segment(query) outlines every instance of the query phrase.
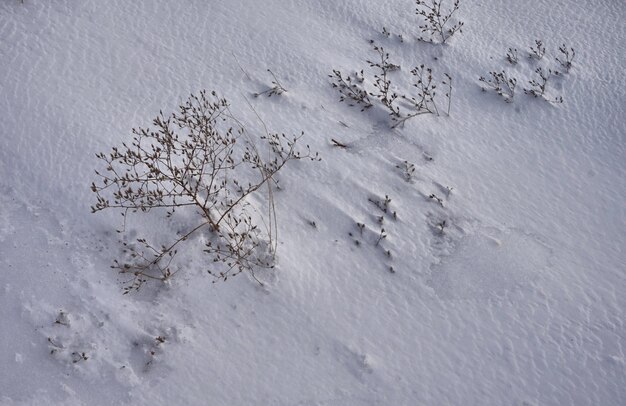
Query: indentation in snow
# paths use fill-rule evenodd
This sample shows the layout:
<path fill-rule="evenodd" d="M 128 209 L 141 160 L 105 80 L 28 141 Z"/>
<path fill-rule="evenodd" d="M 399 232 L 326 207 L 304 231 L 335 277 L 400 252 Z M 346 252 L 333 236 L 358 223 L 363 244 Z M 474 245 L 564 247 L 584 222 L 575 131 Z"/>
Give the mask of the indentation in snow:
<path fill-rule="evenodd" d="M 431 277 L 429 284 L 441 299 L 474 299 L 481 300 L 513 290 L 518 287 L 529 283 L 537 273 L 549 271 L 550 250 L 536 238 L 519 230 L 511 230 L 501 231 L 491 228 L 481 228 L 476 233 L 468 235 L 459 242 L 455 250 L 448 256 L 443 258 L 441 262 L 431 267 Z"/>

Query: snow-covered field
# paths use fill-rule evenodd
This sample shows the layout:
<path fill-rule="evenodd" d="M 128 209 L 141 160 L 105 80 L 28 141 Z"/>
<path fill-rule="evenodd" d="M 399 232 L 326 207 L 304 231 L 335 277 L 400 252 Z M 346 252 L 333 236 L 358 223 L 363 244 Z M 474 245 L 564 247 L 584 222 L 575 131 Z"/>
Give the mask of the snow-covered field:
<path fill-rule="evenodd" d="M 626 84 L 626 7 L 621 0 L 464 0 L 455 16 L 466 24 L 445 46 L 420 42 L 414 1 L 318 0 L 147 0 L 2 0 L 0 10 L 0 404 L 5 405 L 252 405 L 626 405 Z M 94 156 L 128 140 L 133 127 L 148 126 L 161 109 L 167 114 L 201 89 L 216 90 L 231 102 L 231 108 L 254 137 L 265 133 L 256 113 L 272 131 L 305 135 L 302 141 L 321 154 L 322 162 L 291 162 L 279 175 L 281 188 L 274 193 L 279 230 L 276 269 L 255 271 L 263 287 L 247 273 L 217 284 L 205 273 L 211 259 L 192 246 L 179 263 L 180 270 L 168 284 L 148 283 L 139 292 L 122 295 L 122 279 L 109 265 L 121 254 L 116 230 L 121 225 L 120 211 L 89 212 L 96 199 L 89 187 L 102 163 Z M 339 93 L 330 86 L 332 70 L 373 72 L 365 61 L 376 57 L 368 40 L 383 46 L 401 70 L 392 74 L 399 91 L 408 92 L 408 71 L 421 64 L 432 67 L 437 82 L 448 72 L 454 83 L 450 115 L 422 115 L 392 130 L 379 104 L 363 113 L 338 101 Z M 549 79 L 547 94 L 565 99 L 558 105 L 523 94 L 536 67 L 555 68 L 560 44 L 576 49 L 571 72 Z M 189 225 L 171 221 L 155 225 L 138 214 L 129 218 L 126 228 L 128 238 L 169 236 Z M 482 92 L 478 77 L 504 69 L 518 80 L 514 101 L 506 104 L 494 91 Z M 268 89 L 272 81 L 270 68 L 288 91 L 279 96 L 253 98 L 253 94 Z M 387 196 L 398 218 L 383 214 L 370 200 Z M 546 43 L 546 55 L 540 60 L 526 58 L 536 38 Z M 504 57 L 509 47 L 519 49 L 519 63 L 511 66 Z M 382 213 L 387 237 L 376 246 Z M 250 203 L 260 209 L 268 203 L 261 193 Z M 402 168 L 405 160 L 416 169 L 409 180 Z M 334 147 L 331 138 L 349 147 Z M 366 224 L 362 235 L 356 223 Z"/>

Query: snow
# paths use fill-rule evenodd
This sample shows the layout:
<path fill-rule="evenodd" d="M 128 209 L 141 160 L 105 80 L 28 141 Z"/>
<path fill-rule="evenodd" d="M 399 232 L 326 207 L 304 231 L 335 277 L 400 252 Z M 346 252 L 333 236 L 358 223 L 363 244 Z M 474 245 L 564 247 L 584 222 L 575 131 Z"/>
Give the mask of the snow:
<path fill-rule="evenodd" d="M 444 46 L 419 42 L 413 2 L 286 0 L 216 2 L 155 0 L 149 1 L 7 1 L 0 3 L 0 275 L 0 405 L 188 404 L 193 405 L 412 405 L 417 404 L 626 405 L 625 253 L 626 207 L 626 88 L 623 82 L 626 7 L 614 0 L 462 1 L 458 15 L 466 26 Z M 122 295 L 122 278 L 109 267 L 120 251 L 116 232 L 122 221 L 118 211 L 89 212 L 95 198 L 89 187 L 100 164 L 94 155 L 129 139 L 131 127 L 147 126 L 160 110 L 171 112 L 193 92 L 213 88 L 230 101 L 234 112 L 252 135 L 264 132 L 250 104 L 272 131 L 297 134 L 324 158 L 321 162 L 292 162 L 280 175 L 281 190 L 275 192 L 279 230 L 277 269 L 256 271 L 263 287 L 247 274 L 216 284 L 205 272 L 208 260 L 192 243 L 179 272 L 168 284 L 153 283 L 136 293 Z M 408 70 L 421 63 L 431 66 L 438 81 L 448 72 L 454 79 L 451 115 L 416 117 L 392 130 L 378 106 L 363 113 L 340 102 L 328 76 L 336 68 L 345 73 L 364 68 L 374 55 L 367 40 L 382 44 L 402 70 L 393 74 L 399 90 L 406 91 Z M 564 43 L 577 51 L 571 72 L 549 82 L 548 93 L 565 98 L 561 105 L 534 99 L 522 93 L 536 66 L 554 68 L 557 48 Z M 502 68 L 519 79 L 514 102 L 506 103 L 493 92 L 481 92 L 479 77 Z M 168 236 L 184 224 L 156 223 L 135 215 L 127 226 L 130 238 Z M 288 91 L 281 96 L 253 98 L 272 82 L 270 68 Z M 535 39 L 543 39 L 548 52 L 541 62 L 524 56 Z M 383 213 L 367 199 L 383 199 L 387 194 L 398 217 Z M 521 62 L 511 67 L 504 58 L 508 47 L 518 48 Z M 397 166 L 407 160 L 417 168 L 410 182 Z M 381 214 L 388 237 L 377 246 Z M 267 202 L 261 194 L 252 203 L 260 208 Z M 344 149 L 332 146 L 331 138 L 349 145 Z M 388 39 L 380 33 L 384 25 L 393 35 Z M 366 224 L 362 235 L 355 223 Z"/>

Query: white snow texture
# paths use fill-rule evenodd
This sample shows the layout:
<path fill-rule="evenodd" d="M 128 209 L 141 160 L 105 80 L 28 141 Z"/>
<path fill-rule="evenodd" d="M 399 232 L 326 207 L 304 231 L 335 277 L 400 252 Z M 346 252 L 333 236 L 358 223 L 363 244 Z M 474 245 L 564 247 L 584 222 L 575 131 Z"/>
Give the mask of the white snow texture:
<path fill-rule="evenodd" d="M 466 25 L 444 44 L 422 42 L 414 0 L 175 0 L 4 0 L 0 2 L 0 374 L 0 405 L 626 405 L 626 84 L 626 6 L 622 0 L 462 0 L 454 17 Z M 273 132 L 305 135 L 300 141 L 321 154 L 322 162 L 290 162 L 278 176 L 281 188 L 273 190 L 279 227 L 276 268 L 255 271 L 260 284 L 248 273 L 216 284 L 206 270 L 213 263 L 192 238 L 177 264 L 179 271 L 167 284 L 150 281 L 140 291 L 122 295 L 124 278 L 109 267 L 119 253 L 120 212 L 113 209 L 91 214 L 95 197 L 89 188 L 102 164 L 94 155 L 131 139 L 131 129 L 148 126 L 161 109 L 167 115 L 201 89 L 215 90 L 230 101 L 232 110 L 255 138 L 264 134 L 263 123 Z M 380 103 L 364 112 L 339 101 L 339 92 L 331 87 L 333 68 L 348 73 L 364 69 L 367 83 L 375 72 L 365 61 L 377 57 L 368 40 L 381 44 L 401 70 L 392 73 L 393 92 L 411 92 L 409 70 L 421 64 L 431 67 L 438 84 L 448 72 L 453 79 L 450 115 L 446 114 L 445 85 L 437 86 L 440 115 L 422 114 L 393 129 Z M 548 78 L 547 97 L 563 96 L 562 104 L 523 94 L 537 67 L 561 69 L 555 58 L 562 43 L 576 51 L 570 72 Z M 153 223 L 139 213 L 128 217 L 125 238 L 170 237 L 191 224 L 179 221 Z M 514 100 L 508 104 L 492 90 L 482 91 L 479 77 L 504 70 L 518 81 Z M 252 97 L 272 86 L 270 68 L 287 91 L 281 95 Z M 527 57 L 536 39 L 544 40 L 546 55 L 540 60 Z M 268 198 L 262 192 L 248 202 L 263 211 Z M 518 49 L 519 62 L 513 66 L 504 58 L 508 48 Z M 390 197 L 388 214 L 369 201 Z M 405 160 L 416 169 L 409 178 L 404 170 Z M 388 236 L 376 245 L 382 226 Z"/>

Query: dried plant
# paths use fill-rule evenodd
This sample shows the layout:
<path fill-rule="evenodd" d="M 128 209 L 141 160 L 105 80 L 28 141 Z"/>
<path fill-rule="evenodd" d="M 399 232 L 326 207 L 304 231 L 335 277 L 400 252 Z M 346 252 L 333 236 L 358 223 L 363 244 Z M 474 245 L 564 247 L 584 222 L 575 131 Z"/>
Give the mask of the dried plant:
<path fill-rule="evenodd" d="M 391 200 L 388 195 L 385 195 L 385 198 L 381 200 L 373 198 L 368 198 L 368 201 L 373 204 L 380 210 L 384 213 L 388 213 L 389 207 L 390 202 L 391 204 Z"/>
<path fill-rule="evenodd" d="M 525 94 L 548 101 L 552 103 L 563 103 L 563 97 L 548 97 L 547 92 L 548 82 L 552 76 L 559 76 L 563 73 L 557 70 L 548 69 L 542 66 L 537 66 L 534 72 L 534 76 L 528 81 L 529 87 L 523 89 Z M 514 78 L 509 78 L 505 72 L 495 72 L 489 72 L 490 78 L 480 77 L 478 80 L 484 83 L 483 91 L 490 87 L 508 102 L 512 102 L 514 97 L 517 80 Z M 568 48 L 565 44 L 559 47 L 560 55 L 556 60 L 567 74 L 571 68 L 572 62 L 575 56 L 575 52 L 573 48 Z M 529 58 L 540 60 L 545 56 L 546 48 L 542 40 L 535 40 L 535 45 L 530 47 Z M 506 57 L 508 62 L 514 65 L 518 63 L 517 49 L 508 48 Z"/>
<path fill-rule="evenodd" d="M 376 90 L 375 92 L 369 92 L 370 96 L 375 97 L 389 110 L 390 115 L 397 119 L 397 118 L 401 116 L 399 107 L 395 106 L 394 103 L 399 96 L 395 93 L 391 92 L 391 81 L 388 75 L 392 72 L 400 69 L 400 66 L 389 62 L 389 53 L 385 52 L 384 48 L 373 44 L 373 48 L 379 55 L 379 61 L 366 61 L 371 67 L 379 70 L 379 72 L 374 75 L 374 81 L 373 85 Z"/>
<path fill-rule="evenodd" d="M 435 201 L 442 207 L 444 207 L 443 200 L 433 193 L 428 196 L 428 197 L 434 201 Z"/>
<path fill-rule="evenodd" d="M 506 54 L 506 58 L 508 62 L 512 65 L 516 65 L 517 64 L 519 60 L 518 57 L 518 53 L 517 49 L 509 48 L 508 49 Z"/>
<path fill-rule="evenodd" d="M 381 228 L 380 232 L 374 245 L 377 246 L 380 244 L 381 240 L 388 238 L 384 228 Z M 391 254 L 387 255 L 390 256 L 390 255 Z"/>
<path fill-rule="evenodd" d="M 430 42 L 434 42 L 437 37 L 437 41 L 443 44 L 457 32 L 462 32 L 463 22 L 459 21 L 453 22 L 452 17 L 455 12 L 460 8 L 460 0 L 455 0 L 450 8 L 442 7 L 446 0 L 416 0 L 416 14 L 422 18 L 422 23 L 419 27 L 422 33 L 427 33 L 429 37 L 420 39 Z"/>
<path fill-rule="evenodd" d="M 397 119 L 393 127 L 403 125 L 406 120 L 424 114 L 434 114 L 438 116 L 439 113 L 435 99 L 436 95 L 436 89 L 437 85 L 433 78 L 432 69 L 421 65 L 415 68 L 411 72 L 415 79 L 413 86 L 418 89 L 415 96 L 407 96 L 403 95 L 402 97 L 410 106 L 410 110 L 406 113 Z M 451 95 L 451 77 L 446 74 L 450 88 L 446 95 L 449 99 Z M 449 102 L 448 104 L 448 112 L 449 110 Z"/>
<path fill-rule="evenodd" d="M 444 73 L 444 75 L 447 79 L 442 82 L 443 85 L 448 85 L 448 90 L 446 91 L 448 92 L 443 95 L 447 98 L 447 110 L 446 115 L 450 116 L 451 103 L 451 99 L 453 86 L 452 84 L 453 80 L 451 76 L 447 73 Z"/>
<path fill-rule="evenodd" d="M 205 251 L 212 259 L 214 267 L 207 272 L 222 281 L 245 270 L 253 274 L 255 267 L 272 267 L 275 251 L 276 222 L 271 190 L 277 173 L 290 161 L 306 158 L 319 159 L 317 154 L 311 154 L 308 147 L 301 152 L 296 146 L 302 135 L 293 137 L 268 133 L 261 137 L 268 147 L 270 159 L 263 161 L 257 146 L 239 121 L 231 114 L 228 101 L 213 92 L 209 95 L 203 90 L 198 96 L 193 95 L 180 107 L 178 112 L 166 117 L 161 113 L 154 119 L 152 128 L 133 129 L 132 141 L 113 148 L 109 154 L 101 153 L 95 155 L 105 164 L 104 172 L 95 171 L 99 179 L 90 186 L 97 198 L 92 212 L 115 208 L 122 210 L 125 219 L 128 214 L 163 209 L 167 218 L 173 217 L 180 211 L 187 215 L 190 210 L 198 222 L 187 230 L 168 236 L 169 243 L 161 245 L 150 242 L 148 238 L 140 238 L 132 242 L 123 242 L 125 258 L 114 261 L 113 268 L 130 277 L 124 293 L 140 288 L 148 279 L 166 281 L 176 272 L 172 263 L 181 245 L 195 235 L 205 231 Z M 265 186 L 268 190 L 270 210 L 263 222 L 266 226 L 265 234 L 261 231 L 251 213 L 247 198 Z"/>
<path fill-rule="evenodd" d="M 267 94 L 268 98 L 274 95 L 280 95 L 288 91 L 282 86 L 282 85 L 273 72 L 269 69 L 267 69 L 267 73 L 268 71 L 272 76 L 273 77 L 272 86 L 266 90 L 262 92 L 256 93 L 255 92 L 254 97 L 257 97 L 264 94 Z"/>
<path fill-rule="evenodd" d="M 396 211 L 390 210 L 391 198 L 386 194 L 383 200 L 375 196 L 367 199 L 381 211 L 373 216 L 376 220 L 376 224 L 370 228 L 363 222 L 355 221 L 357 232 L 349 231 L 348 235 L 356 246 L 360 248 L 364 248 L 371 246 L 381 251 L 384 256 L 384 262 L 392 261 L 392 251 L 385 244 L 389 236 L 389 232 L 385 227 L 386 220 L 396 221 L 398 219 Z M 388 269 L 392 270 L 394 268 L 389 266 Z"/>
<path fill-rule="evenodd" d="M 350 106 L 361 105 L 361 111 L 371 108 L 377 100 L 389 113 L 392 128 L 402 125 L 409 119 L 424 114 L 432 114 L 439 115 L 436 98 L 437 83 L 434 79 L 432 69 L 423 64 L 411 70 L 411 75 L 416 79 L 412 86 L 418 90 L 411 95 L 395 93 L 392 89 L 391 73 L 400 69 L 399 65 L 394 64 L 389 61 L 389 54 L 381 47 L 370 41 L 373 45 L 373 49 L 378 53 L 379 57 L 376 61 L 367 60 L 371 68 L 376 70 L 371 81 L 366 79 L 362 70 L 353 77 L 345 76 L 338 70 L 333 70 L 333 75 L 328 76 L 336 80 L 331 85 L 340 92 L 340 101 L 346 101 Z M 446 73 L 446 79 L 441 83 L 449 87 L 444 95 L 447 99 L 447 113 L 450 113 L 452 89 L 452 77 Z"/>
<path fill-rule="evenodd" d="M 545 54 L 546 50 L 542 40 L 535 40 L 535 47 L 531 46 L 530 49 L 529 56 L 530 58 L 534 58 L 539 60 L 542 59 Z"/>
<path fill-rule="evenodd" d="M 336 80 L 330 84 L 340 92 L 340 101 L 342 102 L 346 101 L 349 106 L 360 106 L 362 111 L 372 107 L 373 105 L 369 97 L 368 92 L 364 89 L 363 84 L 364 80 L 363 71 L 358 72 L 351 76 L 349 75 L 344 76 L 339 70 L 333 70 L 333 74 L 328 76 Z"/>
<path fill-rule="evenodd" d="M 524 88 L 525 93 L 532 96 L 536 98 L 542 98 L 549 102 L 556 103 L 563 103 L 563 97 L 559 96 L 555 98 L 551 98 L 547 97 L 546 92 L 548 80 L 553 73 L 551 70 L 545 71 L 542 67 L 538 67 L 535 71 L 536 76 L 529 81 L 530 87 L 528 88 Z"/>
<path fill-rule="evenodd" d="M 414 164 L 404 160 L 403 162 L 397 165 L 396 164 L 396 168 L 400 169 L 406 182 L 411 182 L 416 169 Z"/>
<path fill-rule="evenodd" d="M 567 48 L 564 43 L 559 49 L 561 56 L 556 58 L 556 60 L 562 67 L 567 74 L 572 66 L 573 61 L 575 56 L 575 52 L 573 48 Z"/>
<path fill-rule="evenodd" d="M 512 102 L 515 94 L 515 90 L 517 79 L 511 78 L 507 75 L 505 71 L 497 72 L 493 71 L 488 73 L 491 77 L 487 78 L 480 76 L 479 81 L 483 82 L 486 87 L 492 89 L 499 95 L 508 103 Z M 486 90 L 484 86 L 482 90 Z"/>

